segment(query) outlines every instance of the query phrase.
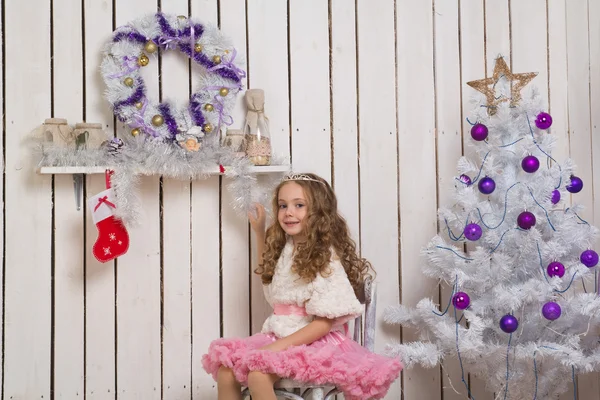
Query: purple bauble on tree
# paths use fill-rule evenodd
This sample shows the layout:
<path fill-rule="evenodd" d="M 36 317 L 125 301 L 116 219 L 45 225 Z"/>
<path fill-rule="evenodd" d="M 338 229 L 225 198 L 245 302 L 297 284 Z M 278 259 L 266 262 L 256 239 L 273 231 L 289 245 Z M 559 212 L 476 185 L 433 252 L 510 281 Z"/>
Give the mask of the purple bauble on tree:
<path fill-rule="evenodd" d="M 479 181 L 478 187 L 481 193 L 488 195 L 492 193 L 495 189 L 495 183 L 493 179 L 486 176 Z"/>
<path fill-rule="evenodd" d="M 542 112 L 537 115 L 535 122 L 536 126 L 540 129 L 545 130 L 549 128 L 552 124 L 552 119 L 551 115 L 545 112 Z"/>
<path fill-rule="evenodd" d="M 558 303 L 552 302 L 548 302 L 543 305 L 542 309 L 542 313 L 544 317 L 545 318 L 552 321 L 557 319 L 560 317 L 561 313 L 561 308 Z"/>
<path fill-rule="evenodd" d="M 581 191 L 583 187 L 583 183 L 582 179 L 576 176 L 571 176 L 570 178 L 570 182 L 567 186 L 566 189 L 571 193 L 577 193 Z"/>
<path fill-rule="evenodd" d="M 540 163 L 536 156 L 530 155 L 529 155 L 524 158 L 523 159 L 521 164 L 524 171 L 528 173 L 532 173 L 536 172 L 539 169 Z"/>
<path fill-rule="evenodd" d="M 463 292 L 458 292 L 453 296 L 452 300 L 452 304 L 458 309 L 463 310 L 467 308 L 470 304 L 470 300 L 469 295 Z"/>
<path fill-rule="evenodd" d="M 464 174 L 462 174 L 461 176 L 460 174 L 459 180 L 463 183 L 468 186 L 471 185 L 472 181 L 470 177 L 468 175 Z"/>
<path fill-rule="evenodd" d="M 530 212 L 526 211 L 525 211 L 520 214 L 519 215 L 517 220 L 518 226 L 522 229 L 527 230 L 533 227 L 536 223 L 536 219 L 534 214 Z"/>
<path fill-rule="evenodd" d="M 478 240 L 482 235 L 482 229 L 478 224 L 474 223 L 470 223 L 465 227 L 464 232 L 465 237 L 469 240 L 474 241 Z"/>
<path fill-rule="evenodd" d="M 599 261 L 599 257 L 597 253 L 593 250 L 585 250 L 587 251 L 582 252 L 580 256 L 580 259 L 581 263 L 585 265 L 586 267 L 591 268 L 597 265 Z"/>
<path fill-rule="evenodd" d="M 547 272 L 550 277 L 552 277 L 556 276 L 560 278 L 562 278 L 563 277 L 565 272 L 565 268 L 563 264 L 559 262 L 555 261 L 549 264 L 547 268 Z"/>
<path fill-rule="evenodd" d="M 512 333 L 517 330 L 518 326 L 518 322 L 517 318 L 512 315 L 508 314 L 501 318 L 499 325 L 502 330 L 507 333 Z"/>
<path fill-rule="evenodd" d="M 560 191 L 556 189 L 552 192 L 551 200 L 552 204 L 556 204 L 560 201 L 561 197 Z"/>
<path fill-rule="evenodd" d="M 471 129 L 471 135 L 474 140 L 478 141 L 482 141 L 486 139 L 488 135 L 488 127 L 480 123 L 476 123 Z"/>

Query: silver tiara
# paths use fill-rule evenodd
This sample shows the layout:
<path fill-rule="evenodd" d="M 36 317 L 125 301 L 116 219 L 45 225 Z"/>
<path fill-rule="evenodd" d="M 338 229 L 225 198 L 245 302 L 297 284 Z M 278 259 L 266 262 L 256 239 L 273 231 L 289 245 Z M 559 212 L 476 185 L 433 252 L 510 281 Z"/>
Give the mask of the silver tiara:
<path fill-rule="evenodd" d="M 290 174 L 283 178 L 283 181 L 310 181 L 319 182 L 317 183 L 325 184 L 322 180 L 315 179 L 305 174 Z"/>

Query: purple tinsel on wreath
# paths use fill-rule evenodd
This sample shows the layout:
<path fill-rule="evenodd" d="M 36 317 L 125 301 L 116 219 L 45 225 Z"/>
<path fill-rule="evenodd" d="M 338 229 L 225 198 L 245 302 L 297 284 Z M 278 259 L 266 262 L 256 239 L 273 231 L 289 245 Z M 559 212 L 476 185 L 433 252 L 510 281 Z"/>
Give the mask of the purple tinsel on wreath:
<path fill-rule="evenodd" d="M 148 39 L 143 35 L 135 31 L 128 32 L 120 31 L 115 34 L 113 38 L 113 42 L 118 42 L 124 39 L 127 39 L 135 41 L 142 43 L 145 43 Z"/>
<path fill-rule="evenodd" d="M 128 98 L 124 100 L 117 102 L 113 104 L 114 111 L 117 115 L 120 121 L 124 122 L 125 121 L 124 117 L 120 116 L 120 109 L 125 106 L 132 106 L 136 103 L 140 101 L 145 97 L 146 93 L 146 89 L 143 81 L 140 77 L 136 79 L 137 86 L 133 94 Z"/>
<path fill-rule="evenodd" d="M 208 69 L 218 65 L 209 59 L 204 53 L 200 52 L 198 53 L 194 51 L 188 43 L 181 43 L 179 46 L 181 51 L 188 55 L 190 57 L 194 59 L 197 63 L 202 65 Z M 233 81 L 237 83 L 241 83 L 241 78 L 234 72 L 229 69 L 225 68 L 220 69 L 213 71 L 222 77 Z"/>
<path fill-rule="evenodd" d="M 213 71 L 224 78 L 232 80 L 237 83 L 241 83 L 241 78 L 233 71 L 229 69 L 225 68 L 221 68 Z M 209 59 L 205 54 L 201 53 L 194 53 L 193 58 L 203 65 L 207 68 L 212 68 L 218 65 Z"/>
<path fill-rule="evenodd" d="M 187 41 L 179 44 L 179 49 L 191 58 L 208 69 L 215 67 L 217 64 L 211 60 L 202 52 L 196 53 L 192 47 Z M 189 26 L 185 28 L 183 32 L 179 32 L 172 28 L 162 13 L 157 13 L 156 17 L 163 33 L 172 37 L 177 37 L 181 40 L 180 36 L 185 36 L 189 39 L 191 30 Z M 213 71 L 224 78 L 232 80 L 237 83 L 241 83 L 241 78 L 233 71 L 226 68 L 223 68 Z M 198 24 L 194 24 L 195 35 L 193 36 L 199 37 L 204 31 L 203 25 Z"/>
<path fill-rule="evenodd" d="M 189 106 L 189 111 L 196 126 L 203 126 L 205 122 L 205 120 L 202 112 L 201 111 L 201 104 L 198 100 L 197 95 L 195 95 L 190 99 Z"/>
<path fill-rule="evenodd" d="M 164 13 L 158 13 L 156 14 L 156 18 L 158 23 L 161 28 L 161 31 L 165 34 L 171 37 L 174 37 L 179 36 L 177 31 L 170 26 L 167 20 L 163 14 Z"/>
<path fill-rule="evenodd" d="M 204 32 L 204 27 L 200 24 L 194 24 L 194 38 L 196 39 L 200 37 L 201 37 Z M 192 36 L 191 35 L 191 26 L 186 26 L 181 33 L 181 35 L 188 37 Z"/>
<path fill-rule="evenodd" d="M 164 119 L 164 120 L 173 139 L 174 139 L 177 134 L 177 123 L 173 117 L 171 113 L 170 106 L 166 103 L 161 103 L 158 107 L 159 110 Z"/>

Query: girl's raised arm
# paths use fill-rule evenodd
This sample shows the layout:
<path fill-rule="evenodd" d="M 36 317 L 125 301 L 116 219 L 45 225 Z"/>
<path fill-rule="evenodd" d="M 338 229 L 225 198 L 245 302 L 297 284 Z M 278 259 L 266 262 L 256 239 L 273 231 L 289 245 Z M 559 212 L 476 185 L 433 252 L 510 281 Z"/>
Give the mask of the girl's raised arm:
<path fill-rule="evenodd" d="M 256 236 L 257 250 L 258 265 L 261 265 L 263 260 L 262 259 L 263 255 L 266 236 L 266 213 L 263 205 L 259 203 L 255 203 L 255 212 L 249 211 L 248 216 L 251 226 Z"/>

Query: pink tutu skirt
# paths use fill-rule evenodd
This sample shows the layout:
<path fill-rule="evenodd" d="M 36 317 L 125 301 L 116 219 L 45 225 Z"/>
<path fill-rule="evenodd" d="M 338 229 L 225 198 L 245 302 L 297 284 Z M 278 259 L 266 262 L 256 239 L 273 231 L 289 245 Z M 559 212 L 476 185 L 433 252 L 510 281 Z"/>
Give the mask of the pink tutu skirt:
<path fill-rule="evenodd" d="M 207 353 L 202 358 L 203 367 L 216 381 L 218 369 L 222 366 L 232 369 L 238 381 L 246 385 L 249 372 L 258 371 L 311 384 L 335 386 L 344 393 L 346 400 L 380 399 L 384 397 L 393 381 L 397 379 L 403 367 L 399 359 L 387 357 L 373 353 L 339 332 L 333 331 L 309 345 L 295 346 L 278 352 L 258 349 L 275 341 L 277 337 L 267 334 L 257 334 L 247 338 L 218 339 L 212 342 Z"/>

